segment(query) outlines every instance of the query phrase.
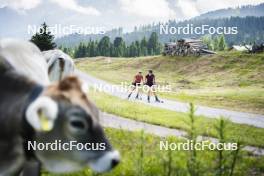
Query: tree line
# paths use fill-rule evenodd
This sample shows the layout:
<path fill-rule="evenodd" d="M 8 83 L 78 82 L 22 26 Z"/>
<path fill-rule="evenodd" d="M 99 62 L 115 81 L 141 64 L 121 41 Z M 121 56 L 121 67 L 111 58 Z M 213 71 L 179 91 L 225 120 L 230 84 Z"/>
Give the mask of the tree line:
<path fill-rule="evenodd" d="M 137 40 L 128 45 L 126 43 L 122 37 L 116 37 L 112 43 L 110 39 L 108 36 L 104 36 L 101 40 L 97 41 L 98 40 L 89 40 L 91 41 L 85 43 L 81 42 L 78 46 L 72 49 L 70 48 L 61 47 L 62 50 L 67 53 L 71 55 L 75 58 L 90 57 L 100 56 L 113 57 L 135 57 L 153 55 L 158 55 L 161 53 L 162 49 L 162 45 L 159 41 L 158 36 L 156 32 L 153 32 L 149 38 L 148 40 L 145 36 L 142 40 Z"/>
<path fill-rule="evenodd" d="M 163 49 L 163 45 L 159 41 L 157 33 L 153 31 L 148 40 L 145 36 L 141 40 L 137 40 L 128 45 L 126 43 L 122 37 L 116 37 L 112 43 L 109 36 L 105 36 L 101 39 L 99 41 L 95 40 L 90 40 L 85 43 L 81 42 L 77 47 L 73 48 L 69 48 L 61 46 L 59 48 L 71 56 L 75 58 L 88 57 L 102 56 L 115 57 L 135 57 L 153 55 L 159 55 Z M 40 31 L 35 34 L 31 37 L 30 41 L 36 44 L 40 49 L 42 51 L 48 50 L 56 48 L 56 44 L 54 42 L 54 37 L 48 29 L 46 22 L 41 25 Z"/>
<path fill-rule="evenodd" d="M 152 32 L 149 38 L 144 37 L 140 40 L 136 40 L 130 44 L 126 44 L 126 43 L 122 37 L 115 37 L 112 43 L 109 36 L 105 36 L 101 39 L 99 41 L 95 40 L 90 40 L 86 43 L 82 42 L 76 47 L 65 47 L 61 46 L 58 48 L 62 50 L 66 53 L 75 58 L 90 57 L 102 56 L 111 57 L 136 57 L 154 55 L 159 55 L 163 50 L 163 45 L 160 43 L 158 35 L 156 32 Z M 57 46 L 56 45 L 53 40 L 54 40 L 54 36 L 48 31 L 48 27 L 44 22 L 40 29 L 40 31 L 33 35 L 30 41 L 36 44 L 40 49 L 42 51 L 53 49 Z M 210 50 L 218 51 L 222 51 L 227 49 L 227 45 L 226 40 L 224 35 L 214 36 L 207 35 L 202 37 L 203 43 L 207 45 Z M 177 41 L 175 39 L 170 41 Z"/>

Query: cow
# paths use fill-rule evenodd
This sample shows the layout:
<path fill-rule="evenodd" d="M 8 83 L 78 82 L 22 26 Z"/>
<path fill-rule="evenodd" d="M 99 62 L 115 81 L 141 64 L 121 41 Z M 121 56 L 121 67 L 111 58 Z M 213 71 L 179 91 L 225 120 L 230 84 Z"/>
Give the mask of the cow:
<path fill-rule="evenodd" d="M 48 71 L 49 77 L 52 82 L 61 80 L 65 77 L 74 73 L 74 63 L 71 57 L 65 53 L 60 50 L 56 49 L 52 50 L 44 51 L 42 53 L 48 64 Z"/>
<path fill-rule="evenodd" d="M 82 90 L 80 80 L 74 76 L 65 77 L 59 82 L 50 83 L 48 72 L 48 66 L 40 51 L 36 46 L 29 42 L 8 39 L 0 40 L 0 126 L 0 176 L 7 176 L 19 175 L 24 169 L 28 167 L 27 163 L 40 163 L 42 167 L 51 172 L 60 173 L 77 171 L 85 167 L 90 166 L 94 171 L 101 172 L 105 172 L 112 169 L 119 163 L 120 159 L 118 151 L 114 150 L 104 133 L 103 129 L 99 122 L 100 112 L 87 96 Z M 54 143 L 55 139 L 63 143 L 78 142 L 78 144 L 104 144 L 103 150 L 88 150 L 84 149 L 78 150 L 75 148 L 69 151 L 61 150 L 33 150 L 28 148 L 30 142 L 46 144 Z M 24 172 L 24 175 L 30 176 Z"/>

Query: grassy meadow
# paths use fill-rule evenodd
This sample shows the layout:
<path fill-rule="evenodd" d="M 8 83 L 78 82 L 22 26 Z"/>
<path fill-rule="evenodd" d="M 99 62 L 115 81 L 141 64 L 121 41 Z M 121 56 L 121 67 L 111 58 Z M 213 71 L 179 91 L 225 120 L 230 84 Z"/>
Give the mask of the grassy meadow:
<path fill-rule="evenodd" d="M 107 128 L 106 131 L 108 137 L 113 144 L 120 152 L 122 156 L 122 162 L 115 169 L 108 173 L 102 174 L 98 174 L 94 173 L 88 168 L 80 172 L 69 174 L 54 175 L 43 171 L 42 176 L 116 176 L 189 176 L 193 171 L 191 166 L 197 165 L 195 172 L 202 176 L 210 176 L 222 174 L 223 176 L 230 175 L 234 161 L 234 158 L 236 158 L 235 166 L 232 175 L 240 176 L 259 175 L 264 174 L 264 157 L 255 157 L 243 151 L 239 151 L 237 154 L 230 151 L 223 152 L 223 159 L 222 170 L 219 170 L 219 152 L 215 151 L 196 151 L 195 159 L 195 163 L 191 162 L 193 152 L 180 150 L 160 150 L 160 141 L 176 142 L 183 142 L 185 141 L 172 137 L 166 138 L 162 138 L 151 135 L 145 134 L 142 132 L 130 132 Z"/>
<path fill-rule="evenodd" d="M 162 126 L 188 131 L 189 127 L 188 123 L 185 122 L 188 120 L 188 114 L 184 113 L 167 110 L 146 105 L 142 103 L 132 102 L 118 98 L 108 94 L 91 90 L 88 94 L 100 109 L 105 112 L 127 118 Z M 240 140 L 243 144 L 255 146 L 264 147 L 264 129 L 254 127 L 247 125 L 243 125 L 237 124 L 230 122 L 226 128 L 226 138 L 230 141 L 235 141 Z M 197 116 L 196 127 L 197 125 L 197 133 L 200 135 L 210 136 L 213 137 L 217 137 L 217 132 L 215 129 L 215 125 L 218 120 L 214 119 L 207 118 L 203 116 Z"/>
<path fill-rule="evenodd" d="M 179 142 L 186 142 L 186 139 L 181 139 L 174 137 L 163 138 L 144 133 L 143 131 L 131 132 L 119 129 L 106 128 L 106 133 L 114 147 L 120 151 L 122 158 L 122 162 L 111 172 L 102 174 L 94 173 L 88 168 L 80 172 L 69 174 L 61 174 L 65 176 L 184 176 L 259 176 L 264 175 L 264 157 L 256 156 L 240 149 L 245 145 L 264 147 L 264 129 L 254 127 L 247 125 L 240 125 L 225 120 L 213 119 L 202 116 L 196 116 L 191 113 L 183 113 L 152 107 L 142 103 L 124 100 L 102 92 L 97 92 L 90 90 L 88 95 L 102 111 L 117 115 L 122 117 L 167 127 L 186 131 L 188 135 L 186 137 L 190 140 L 195 140 L 198 135 L 202 135 L 214 137 L 224 142 L 238 142 L 240 147 L 235 151 L 212 151 L 206 150 L 202 151 L 164 150 L 160 150 L 160 141 Z M 173 92 L 159 94 L 164 98 L 197 104 L 223 108 L 234 110 L 264 114 L 264 54 L 253 55 L 233 52 L 228 52 L 211 56 L 193 57 L 175 57 L 155 56 L 139 58 L 107 58 L 103 57 L 87 58 L 76 60 L 77 68 L 94 76 L 112 83 L 119 84 L 123 81 L 130 85 L 134 75 L 139 71 L 146 73 L 148 69 L 153 69 L 156 76 L 158 84 L 163 85 L 171 84 Z M 58 176 L 43 171 L 42 176 Z"/>
<path fill-rule="evenodd" d="M 97 77 L 116 84 L 124 83 L 131 84 L 133 77 L 138 71 L 143 71 L 145 75 L 149 69 L 153 70 L 156 76 L 158 85 L 171 85 L 173 91 L 169 93 L 161 93 L 161 97 L 186 102 L 192 102 L 196 104 L 222 108 L 240 111 L 264 114 L 264 54 L 249 54 L 234 52 L 222 52 L 215 55 L 198 57 L 181 57 L 155 56 L 136 58 L 111 58 L 99 57 L 76 60 L 77 67 L 81 70 Z"/>

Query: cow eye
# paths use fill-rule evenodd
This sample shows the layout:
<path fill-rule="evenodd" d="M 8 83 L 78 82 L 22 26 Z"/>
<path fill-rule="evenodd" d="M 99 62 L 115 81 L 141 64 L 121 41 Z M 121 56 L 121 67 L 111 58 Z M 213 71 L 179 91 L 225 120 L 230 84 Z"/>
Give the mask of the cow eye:
<path fill-rule="evenodd" d="M 76 121 L 71 121 L 71 125 L 76 128 L 83 129 L 85 129 L 85 125 L 82 121 L 74 120 Z"/>
<path fill-rule="evenodd" d="M 72 118 L 71 116 L 70 123 L 70 128 L 75 132 L 86 132 L 88 128 L 88 125 L 86 120 L 80 117 L 77 117 L 73 116 Z"/>

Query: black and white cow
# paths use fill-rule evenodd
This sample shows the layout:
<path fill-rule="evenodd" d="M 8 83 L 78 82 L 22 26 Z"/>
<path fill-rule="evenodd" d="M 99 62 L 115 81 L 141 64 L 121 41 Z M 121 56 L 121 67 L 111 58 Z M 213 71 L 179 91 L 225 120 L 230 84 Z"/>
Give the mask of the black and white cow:
<path fill-rule="evenodd" d="M 94 170 L 98 172 L 105 172 L 117 165 L 120 159 L 118 152 L 113 149 L 105 136 L 102 128 L 99 123 L 99 111 L 82 90 L 80 80 L 73 76 L 67 77 L 57 83 L 50 84 L 46 62 L 38 48 L 34 45 L 28 42 L 19 41 L 7 39 L 8 40 L 0 40 L 0 176 L 8 176 L 19 175 L 26 165 L 27 161 L 38 161 L 46 169 L 51 172 L 70 172 L 82 169 L 84 167 L 89 166 Z M 51 143 L 55 140 L 60 140 L 64 143 L 68 143 L 73 140 L 83 144 L 90 143 L 105 143 L 105 150 L 76 150 L 66 151 L 60 150 L 56 151 L 44 150 L 28 151 L 28 141 L 35 141 L 38 143 Z"/>
<path fill-rule="evenodd" d="M 72 75 L 74 72 L 74 63 L 71 57 L 65 53 L 60 50 L 56 49 L 52 50 L 44 51 L 42 53 L 48 64 L 48 71 L 49 77 L 52 82 L 61 80 L 67 76 Z"/>

